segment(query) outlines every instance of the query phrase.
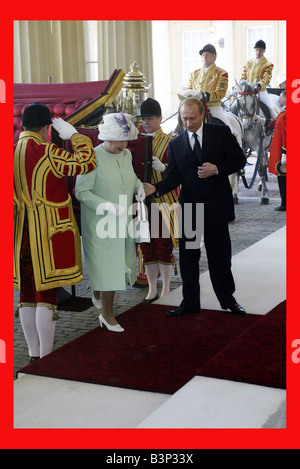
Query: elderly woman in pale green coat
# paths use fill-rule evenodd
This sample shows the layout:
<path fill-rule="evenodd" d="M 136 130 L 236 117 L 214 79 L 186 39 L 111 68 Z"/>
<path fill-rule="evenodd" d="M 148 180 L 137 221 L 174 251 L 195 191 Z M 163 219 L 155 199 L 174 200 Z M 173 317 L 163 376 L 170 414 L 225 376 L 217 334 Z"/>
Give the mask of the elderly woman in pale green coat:
<path fill-rule="evenodd" d="M 124 330 L 118 323 L 114 316 L 113 305 L 115 290 L 126 290 L 126 283 L 133 284 L 136 279 L 136 252 L 134 239 L 128 231 L 132 217 L 129 208 L 133 202 L 135 193 L 138 200 L 143 200 L 145 196 L 143 185 L 134 172 L 132 164 L 132 154 L 126 147 L 129 141 L 137 138 L 138 132 L 129 115 L 121 113 L 104 115 L 103 124 L 99 124 L 99 139 L 104 142 L 95 148 L 97 162 L 97 168 L 91 173 L 77 177 L 75 193 L 77 198 L 81 203 L 81 212 L 82 240 L 84 253 L 90 284 L 93 291 L 92 298 L 94 305 L 100 309 L 100 292 L 102 292 L 102 313 L 99 317 L 100 325 L 104 325 L 111 331 L 120 332 Z"/>

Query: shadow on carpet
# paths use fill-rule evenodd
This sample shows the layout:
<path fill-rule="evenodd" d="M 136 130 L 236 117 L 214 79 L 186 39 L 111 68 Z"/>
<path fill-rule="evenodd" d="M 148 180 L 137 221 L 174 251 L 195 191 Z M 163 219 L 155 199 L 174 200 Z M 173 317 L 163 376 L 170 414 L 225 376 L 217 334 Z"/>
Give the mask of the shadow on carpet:
<path fill-rule="evenodd" d="M 248 314 L 243 317 L 220 311 L 202 310 L 201 314 L 172 318 L 166 316 L 166 312 L 171 306 L 141 303 L 118 316 L 118 320 L 125 329 L 123 333 L 114 333 L 98 327 L 70 342 L 37 361 L 21 369 L 18 373 L 23 373 L 104 385 L 169 394 L 173 394 L 196 375 L 220 377 L 220 362 L 216 359 L 222 357 L 222 364 L 226 358 L 226 373 L 221 373 L 224 379 L 234 379 L 234 364 L 239 363 L 244 368 L 245 374 L 251 376 L 250 382 L 256 384 L 256 362 L 260 359 L 259 378 L 265 373 L 264 385 L 274 387 L 283 387 L 285 381 L 285 305 L 281 304 L 265 316 L 260 316 Z M 276 368 L 276 372 L 270 373 L 269 362 Z M 214 365 L 218 373 L 214 376 Z M 242 356 L 248 359 L 241 361 Z M 242 381 L 247 379 L 242 375 Z M 239 370 L 238 381 L 241 375 Z"/>

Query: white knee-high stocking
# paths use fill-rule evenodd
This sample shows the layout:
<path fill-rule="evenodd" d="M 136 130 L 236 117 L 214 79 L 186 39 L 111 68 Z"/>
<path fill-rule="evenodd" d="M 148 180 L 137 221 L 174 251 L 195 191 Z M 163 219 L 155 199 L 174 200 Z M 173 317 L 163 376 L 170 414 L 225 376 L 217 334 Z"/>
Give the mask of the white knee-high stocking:
<path fill-rule="evenodd" d="M 173 267 L 173 265 L 159 263 L 159 268 L 163 284 L 162 286 L 161 297 L 162 297 L 169 293 L 170 291 L 170 284 Z"/>
<path fill-rule="evenodd" d="M 36 327 L 38 332 L 40 345 L 40 357 L 44 356 L 51 352 L 52 352 L 54 339 L 55 330 L 56 322 L 53 318 L 53 310 L 45 306 L 37 305 L 36 312 Z"/>
<path fill-rule="evenodd" d="M 36 307 L 28 306 L 21 306 L 19 309 L 19 316 L 24 334 L 28 347 L 29 356 L 34 357 L 43 357 L 52 351 L 55 331 L 56 322 L 53 318 L 53 310 L 45 306 L 37 305 Z"/>
<path fill-rule="evenodd" d="M 19 314 L 20 320 L 28 348 L 29 356 L 36 357 L 40 357 L 40 349 L 38 332 L 36 326 L 36 307 L 30 306 L 21 306 L 19 309 Z"/>
<path fill-rule="evenodd" d="M 153 299 L 157 294 L 157 280 L 159 272 L 159 264 L 157 263 L 152 263 L 154 264 L 149 264 L 145 265 L 145 272 L 147 276 L 149 290 L 146 299 Z"/>

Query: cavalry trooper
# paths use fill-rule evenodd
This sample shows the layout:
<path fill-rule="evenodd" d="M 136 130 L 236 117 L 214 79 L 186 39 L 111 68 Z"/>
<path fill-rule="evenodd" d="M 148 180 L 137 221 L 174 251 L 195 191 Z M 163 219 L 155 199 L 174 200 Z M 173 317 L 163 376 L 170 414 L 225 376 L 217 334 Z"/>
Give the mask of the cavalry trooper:
<path fill-rule="evenodd" d="M 217 53 L 215 47 L 211 44 L 206 44 L 199 52 L 202 59 L 203 67 L 194 71 L 191 73 L 187 88 L 197 91 L 202 91 L 206 102 L 212 117 L 221 120 L 224 124 L 228 125 L 231 130 L 232 134 L 236 136 L 239 144 L 242 148 L 242 130 L 240 124 L 235 116 L 221 107 L 221 101 L 226 95 L 228 87 L 228 72 L 217 66 L 215 62 L 216 61 Z M 238 199 L 237 195 L 238 191 L 238 179 L 237 174 L 233 174 L 229 177 L 234 199 L 237 204 Z"/>
<path fill-rule="evenodd" d="M 255 59 L 250 59 L 244 66 L 243 71 L 241 76 L 241 80 L 245 80 L 252 84 L 256 81 L 255 85 L 259 92 L 260 99 L 268 108 L 272 119 L 276 118 L 277 114 L 268 93 L 266 89 L 272 78 L 272 73 L 274 65 L 267 59 L 264 55 L 266 49 L 266 45 L 263 40 L 259 40 L 254 44 L 255 54 Z"/>

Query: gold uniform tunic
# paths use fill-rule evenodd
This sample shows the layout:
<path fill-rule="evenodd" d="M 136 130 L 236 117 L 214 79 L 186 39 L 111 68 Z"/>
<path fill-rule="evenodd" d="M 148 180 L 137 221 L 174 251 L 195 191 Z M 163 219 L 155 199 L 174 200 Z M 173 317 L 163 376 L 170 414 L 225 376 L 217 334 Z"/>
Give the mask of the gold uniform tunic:
<path fill-rule="evenodd" d="M 151 195 L 151 201 L 160 205 L 160 209 L 164 220 L 168 227 L 170 223 L 170 236 L 172 240 L 174 247 L 178 247 L 178 222 L 175 210 L 174 210 L 174 204 L 178 204 L 178 198 L 177 194 L 175 190 L 174 190 L 157 198 Z M 153 155 L 157 157 L 161 162 L 165 164 L 167 169 L 167 150 L 169 142 L 172 138 L 172 137 L 164 133 L 161 127 L 156 133 L 153 142 L 153 147 L 152 151 Z M 163 178 L 163 173 L 160 172 L 153 169 L 151 177 L 151 185 L 161 181 Z M 173 210 L 168 208 L 173 205 Z"/>
<path fill-rule="evenodd" d="M 192 89 L 198 91 L 206 92 L 210 93 L 210 98 L 208 104 L 210 106 L 221 106 L 221 100 L 225 97 L 228 87 L 228 73 L 221 68 L 216 66 L 215 61 L 205 73 L 203 68 L 195 70 L 191 75 L 188 84 L 187 88 Z"/>
<path fill-rule="evenodd" d="M 249 60 L 245 65 L 242 73 L 241 80 L 247 80 L 251 84 L 256 80 L 261 86 L 261 92 L 266 91 L 266 86 L 270 83 L 272 76 L 272 72 L 274 65 L 263 56 L 257 63 L 255 59 Z"/>

